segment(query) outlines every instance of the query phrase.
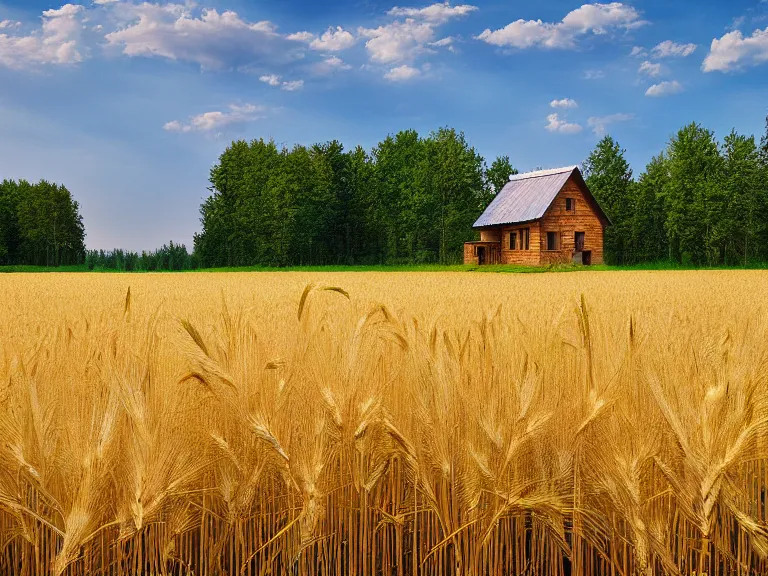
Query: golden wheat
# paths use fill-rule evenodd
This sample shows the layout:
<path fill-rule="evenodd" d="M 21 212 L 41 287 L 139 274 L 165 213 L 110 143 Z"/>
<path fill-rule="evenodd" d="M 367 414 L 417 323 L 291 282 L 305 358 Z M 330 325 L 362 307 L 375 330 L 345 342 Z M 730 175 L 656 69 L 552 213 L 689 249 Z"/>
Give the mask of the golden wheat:
<path fill-rule="evenodd" d="M 745 272 L 648 272 L 518 275 L 427 273 L 104 275 L 4 275 L 0 279 L 0 572 L 10 576 L 57 575 L 473 575 L 747 575 L 768 574 L 768 274 Z"/>

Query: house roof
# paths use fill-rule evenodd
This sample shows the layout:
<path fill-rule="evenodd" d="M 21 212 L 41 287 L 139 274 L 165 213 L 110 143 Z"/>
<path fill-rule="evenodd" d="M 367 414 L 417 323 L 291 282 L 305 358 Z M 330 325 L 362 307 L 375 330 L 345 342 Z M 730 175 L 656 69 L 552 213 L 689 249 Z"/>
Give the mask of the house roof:
<path fill-rule="evenodd" d="M 569 166 L 561 168 L 537 171 L 511 176 L 509 181 L 495 197 L 474 225 L 475 228 L 532 221 L 540 219 L 571 176 L 575 174 L 577 182 L 595 211 L 606 224 L 611 223 L 592 196 L 583 180 L 577 166 Z"/>

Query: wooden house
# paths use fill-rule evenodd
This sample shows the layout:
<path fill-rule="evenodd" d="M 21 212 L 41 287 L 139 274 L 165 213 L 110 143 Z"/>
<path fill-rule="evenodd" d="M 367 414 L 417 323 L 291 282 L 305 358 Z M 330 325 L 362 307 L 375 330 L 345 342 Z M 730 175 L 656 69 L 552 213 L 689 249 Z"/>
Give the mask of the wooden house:
<path fill-rule="evenodd" d="M 532 172 L 511 176 L 509 181 L 496 196 L 472 227 L 480 231 L 480 240 L 466 243 L 464 249 L 464 264 L 506 264 L 543 265 L 561 263 L 599 264 L 603 262 L 603 245 L 604 229 L 611 223 L 590 192 L 578 168 L 578 166 Z"/>

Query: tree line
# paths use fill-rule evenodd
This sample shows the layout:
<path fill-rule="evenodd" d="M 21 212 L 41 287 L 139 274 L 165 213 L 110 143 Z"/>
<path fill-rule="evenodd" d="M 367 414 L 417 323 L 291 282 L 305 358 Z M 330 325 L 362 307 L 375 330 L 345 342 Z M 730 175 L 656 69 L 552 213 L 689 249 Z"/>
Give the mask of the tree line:
<path fill-rule="evenodd" d="M 752 136 L 741 135 L 734 130 L 719 143 L 713 132 L 694 122 L 684 127 L 672 137 L 665 150 L 651 160 L 637 180 L 633 179 L 632 172 L 625 158 L 625 150 L 609 135 L 600 141 L 583 166 L 587 184 L 613 223 L 606 231 L 604 250 L 607 264 L 625 264 L 664 261 L 696 266 L 745 265 L 768 262 L 768 118 L 766 118 L 766 132 L 759 142 Z"/>
<path fill-rule="evenodd" d="M 508 156 L 499 156 L 489 165 L 459 131 L 443 127 L 424 137 L 412 129 L 388 136 L 369 152 L 358 146 L 346 152 L 338 140 L 310 146 L 278 147 L 272 140 L 232 141 L 210 171 L 210 195 L 200 206 L 201 231 L 194 236 L 194 251 L 174 242 L 150 252 L 85 250 L 85 232 L 77 203 L 65 187 L 44 181 L 34 184 L 4 180 L 0 185 L 0 264 L 64 265 L 85 263 L 88 269 L 141 270 L 176 270 L 231 266 L 461 263 L 464 242 L 479 237 L 471 226 L 512 174 L 517 173 Z M 663 261 L 695 266 L 744 265 L 768 262 L 768 118 L 762 140 L 732 132 L 719 143 L 713 132 L 694 122 L 680 129 L 635 180 L 624 150 L 611 136 L 604 136 L 582 165 L 587 184 L 613 223 L 605 234 L 605 259 L 608 264 L 626 265 Z"/>
<path fill-rule="evenodd" d="M 498 158 L 489 167 L 461 132 L 446 127 L 421 138 L 413 129 L 385 137 L 370 153 L 359 146 L 346 152 L 338 140 L 306 147 L 280 148 L 271 140 L 233 141 L 210 172 L 211 194 L 201 207 L 201 232 L 195 236 L 194 249 L 204 267 L 262 265 L 266 266 L 344 264 L 393 264 L 461 261 L 463 243 L 473 237 L 472 224 L 514 170 L 507 156 Z"/>
<path fill-rule="evenodd" d="M 24 264 L 46 266 L 56 266 L 82 263 L 85 251 L 85 232 L 78 204 L 66 187 L 42 180 L 36 184 L 23 180 L 18 181 L 4 180 L 0 183 L 0 265 Z"/>
<path fill-rule="evenodd" d="M 172 241 L 155 250 L 138 252 L 118 249 L 108 251 L 100 250 L 87 250 L 85 256 L 85 263 L 88 270 L 112 270 L 125 272 L 144 271 L 181 271 L 199 268 L 199 262 L 195 254 L 190 254 L 184 244 L 178 244 Z"/>

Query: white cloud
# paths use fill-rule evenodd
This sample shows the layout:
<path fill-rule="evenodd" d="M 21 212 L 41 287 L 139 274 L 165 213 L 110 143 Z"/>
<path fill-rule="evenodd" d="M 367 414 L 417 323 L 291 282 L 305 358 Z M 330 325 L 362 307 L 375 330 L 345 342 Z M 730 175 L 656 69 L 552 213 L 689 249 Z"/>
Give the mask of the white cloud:
<path fill-rule="evenodd" d="M 0 21 L 0 29 L 7 29 L 20 27 L 22 24 L 21 22 L 9 20 L 2 20 L 4 21 Z"/>
<path fill-rule="evenodd" d="M 638 12 L 631 6 L 616 2 L 606 4 L 595 3 L 584 5 L 566 15 L 562 22 L 566 27 L 584 33 L 590 31 L 595 34 L 605 34 L 611 27 L 618 27 L 628 29 L 636 28 L 647 23 L 641 20 Z"/>
<path fill-rule="evenodd" d="M 555 108 L 566 108 L 564 109 L 572 108 L 576 108 L 579 106 L 575 100 L 569 98 L 565 98 L 560 100 L 552 100 L 550 103 L 550 107 Z"/>
<path fill-rule="evenodd" d="M 666 81 L 653 85 L 646 90 L 645 95 L 651 97 L 660 97 L 679 93 L 683 91 L 682 85 L 678 81 L 674 80 L 672 81 Z"/>
<path fill-rule="evenodd" d="M 640 15 L 633 7 L 617 2 L 607 4 L 585 4 L 567 14 L 561 22 L 549 23 L 538 20 L 517 20 L 500 29 L 493 31 L 487 28 L 477 38 L 490 44 L 503 47 L 528 48 L 537 46 L 547 48 L 575 48 L 577 37 L 589 34 L 602 35 L 615 28 L 632 29 L 647 23 L 640 19 Z"/>
<path fill-rule="evenodd" d="M 436 28 L 451 19 L 463 17 L 478 9 L 474 6 L 468 5 L 451 6 L 448 2 L 434 4 L 421 9 L 396 7 L 387 12 L 391 16 L 406 18 L 402 20 L 396 20 L 388 24 L 373 28 L 359 27 L 358 35 L 367 39 L 365 46 L 373 63 L 390 64 L 400 62 L 411 62 L 420 55 L 432 51 L 430 46 L 451 48 L 453 39 L 436 39 Z"/>
<path fill-rule="evenodd" d="M 358 32 L 362 36 L 369 39 L 365 45 L 373 62 L 382 63 L 391 63 L 410 60 L 427 51 L 426 44 L 434 40 L 434 28 L 430 23 L 418 22 L 413 19 L 407 19 L 403 22 L 396 22 L 373 29 L 359 28 Z"/>
<path fill-rule="evenodd" d="M 25 36 L 10 35 L 5 33 L 0 34 L 0 66 L 19 69 L 34 65 L 47 64 L 72 64 L 82 61 L 84 56 L 79 45 L 83 26 L 83 5 L 64 4 L 61 8 L 47 10 L 42 13 L 41 29 Z M 4 26 L 0 26 L 4 31 L 19 27 L 19 22 L 3 21 Z"/>
<path fill-rule="evenodd" d="M 764 30 L 756 29 L 751 36 L 745 37 L 737 30 L 727 33 L 719 39 L 712 39 L 710 51 L 702 65 L 702 71 L 707 72 L 717 71 L 724 72 L 739 69 L 746 65 L 757 65 L 768 61 L 768 27 Z"/>
<path fill-rule="evenodd" d="M 310 48 L 314 50 L 334 52 L 344 50 L 355 44 L 355 37 L 339 25 L 336 29 L 330 28 L 318 38 L 313 39 L 309 44 Z"/>
<path fill-rule="evenodd" d="M 630 56 L 635 57 L 645 57 L 647 54 L 646 50 L 642 47 L 638 46 L 634 46 L 630 52 Z"/>
<path fill-rule="evenodd" d="M 449 47 L 453 44 L 454 40 L 454 38 L 450 37 L 446 37 L 439 40 L 430 43 L 430 46 L 441 47 Z"/>
<path fill-rule="evenodd" d="M 317 37 L 313 34 L 307 31 L 302 31 L 287 35 L 286 38 L 289 40 L 304 42 L 308 43 L 312 41 Z"/>
<path fill-rule="evenodd" d="M 587 123 L 596 135 L 601 136 L 605 134 L 607 126 L 614 123 L 627 121 L 633 119 L 635 115 L 631 114 L 619 113 L 600 117 L 590 117 Z"/>
<path fill-rule="evenodd" d="M 588 80 L 596 80 L 600 79 L 605 78 L 605 73 L 601 70 L 587 70 L 582 74 L 582 78 Z"/>
<path fill-rule="evenodd" d="M 276 26 L 269 21 L 247 22 L 231 11 L 220 13 L 214 9 L 203 9 L 198 17 L 193 14 L 193 8 L 177 4 L 158 5 L 145 2 L 141 4 L 117 4 L 115 9 L 126 22 L 126 26 L 104 36 L 110 45 L 122 48 L 122 53 L 128 56 L 158 57 L 197 63 L 204 68 L 218 68 L 262 62 L 273 63 L 290 59 L 290 45 L 275 32 Z"/>
<path fill-rule="evenodd" d="M 344 62 L 342 59 L 336 56 L 331 56 L 313 65 L 312 69 L 316 75 L 327 75 L 336 71 L 347 70 L 351 69 L 352 67 Z"/>
<path fill-rule="evenodd" d="M 582 126 L 575 123 L 569 123 L 564 120 L 560 120 L 557 113 L 553 113 L 547 117 L 548 123 L 545 128 L 551 132 L 556 132 L 570 134 L 581 132 Z"/>
<path fill-rule="evenodd" d="M 281 90 L 288 91 L 295 91 L 303 88 L 304 84 L 304 80 L 296 80 L 290 81 L 283 82 L 281 86 Z"/>
<path fill-rule="evenodd" d="M 273 87 L 279 87 L 285 91 L 295 91 L 304 87 L 304 80 L 282 81 L 280 76 L 273 74 L 268 74 L 260 76 L 259 80 Z"/>
<path fill-rule="evenodd" d="M 652 77 L 656 77 L 660 76 L 663 72 L 663 68 L 661 64 L 657 63 L 653 63 L 646 60 L 639 66 L 638 73 L 647 75 Z"/>
<path fill-rule="evenodd" d="M 388 71 L 384 76 L 387 80 L 394 81 L 406 81 L 415 78 L 421 74 L 420 70 L 407 65 L 401 65 Z"/>
<path fill-rule="evenodd" d="M 280 86 L 280 76 L 273 74 L 268 75 L 264 75 L 259 78 L 260 81 L 268 84 L 271 86 Z"/>
<path fill-rule="evenodd" d="M 444 23 L 453 18 L 463 17 L 479 9 L 472 5 L 463 5 L 451 6 L 449 2 L 443 3 L 436 3 L 424 8 L 408 8 L 394 7 L 387 13 L 392 16 L 420 19 L 438 24 Z"/>
<path fill-rule="evenodd" d="M 692 43 L 686 44 L 679 44 L 670 40 L 668 40 L 660 43 L 652 49 L 653 56 L 657 58 L 682 57 L 686 57 L 692 54 L 697 49 L 697 45 Z"/>
<path fill-rule="evenodd" d="M 118 2 L 120 0 L 93 0 L 93 4 L 100 5 L 106 5 Z"/>
<path fill-rule="evenodd" d="M 184 133 L 193 132 L 210 132 L 224 128 L 232 125 L 248 123 L 263 117 L 265 110 L 264 106 L 258 106 L 250 104 L 238 105 L 229 105 L 229 111 L 215 111 L 207 112 L 193 117 L 186 124 L 176 120 L 167 123 L 163 126 L 164 130 Z"/>
<path fill-rule="evenodd" d="M 529 48 L 535 46 L 541 46 L 549 48 L 564 47 L 571 47 L 573 43 L 572 37 L 565 33 L 559 24 L 544 23 L 540 20 L 534 21 L 527 21 L 520 19 L 498 30 L 493 31 L 486 29 L 477 38 L 489 44 L 499 46 L 521 48 Z"/>

